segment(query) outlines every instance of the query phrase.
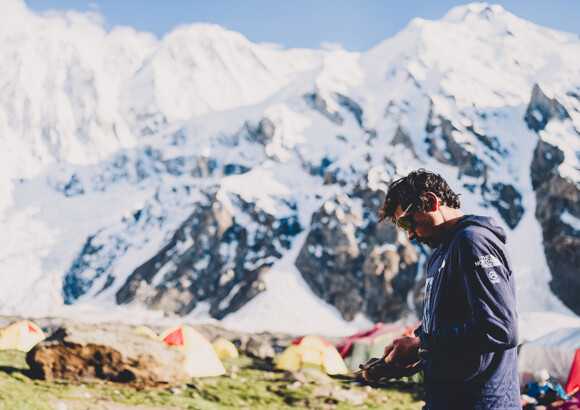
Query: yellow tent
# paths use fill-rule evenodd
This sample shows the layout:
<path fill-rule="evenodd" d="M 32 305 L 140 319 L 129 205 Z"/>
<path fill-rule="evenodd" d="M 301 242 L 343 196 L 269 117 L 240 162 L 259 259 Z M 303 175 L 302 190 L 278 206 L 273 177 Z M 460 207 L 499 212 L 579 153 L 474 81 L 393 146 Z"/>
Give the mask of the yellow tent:
<path fill-rule="evenodd" d="M 293 342 L 293 344 L 286 348 L 279 359 L 276 367 L 285 370 L 297 370 L 309 368 L 320 370 L 329 374 L 343 374 L 348 372 L 343 360 L 337 350 L 329 343 L 323 339 L 313 336 L 305 336 Z"/>
<path fill-rule="evenodd" d="M 156 340 L 158 339 L 158 335 L 149 327 L 144 325 L 140 325 L 133 329 L 133 333 L 139 335 L 149 337 Z"/>
<path fill-rule="evenodd" d="M 220 338 L 212 343 L 212 345 L 217 355 L 221 358 L 225 357 L 229 357 L 236 358 L 240 356 L 234 344 L 230 341 L 223 338 Z"/>
<path fill-rule="evenodd" d="M 190 326 L 186 325 L 168 328 L 159 335 L 159 339 L 163 341 L 170 346 L 184 350 L 186 354 L 184 366 L 187 374 L 193 377 L 206 377 L 224 375 L 226 371 L 208 339 Z"/>
<path fill-rule="evenodd" d="M 38 343 L 46 338 L 45 334 L 39 326 L 28 320 L 19 320 L 0 330 L 0 350 L 11 349 L 15 349 L 25 352 L 29 351 Z"/>

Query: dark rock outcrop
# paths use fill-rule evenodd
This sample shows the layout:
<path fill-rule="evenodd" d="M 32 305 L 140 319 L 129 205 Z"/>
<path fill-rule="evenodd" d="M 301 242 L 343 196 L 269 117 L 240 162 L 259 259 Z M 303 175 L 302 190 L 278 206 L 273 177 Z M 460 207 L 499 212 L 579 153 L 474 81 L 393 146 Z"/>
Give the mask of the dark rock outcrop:
<path fill-rule="evenodd" d="M 231 164 L 226 164 L 224 167 L 223 174 L 226 176 L 243 174 L 249 172 L 251 169 L 248 167 L 238 164 L 233 164 L 229 163 Z"/>
<path fill-rule="evenodd" d="M 554 118 L 561 120 L 569 118 L 569 115 L 565 108 L 555 99 L 551 99 L 546 96 L 541 89 L 538 84 L 535 84 L 532 90 L 531 100 L 526 111 L 524 118 L 527 123 L 529 128 L 534 130 L 537 132 L 543 130 L 549 121 Z"/>
<path fill-rule="evenodd" d="M 522 204 L 522 199 L 521 194 L 517 191 L 513 185 L 498 182 L 489 187 L 484 184 L 482 187 L 482 193 L 487 202 L 497 209 L 502 218 L 511 229 L 515 228 L 523 216 L 525 210 Z"/>
<path fill-rule="evenodd" d="M 531 178 L 533 187 L 537 190 L 540 186 L 549 182 L 549 181 L 557 171 L 557 167 L 564 161 L 564 153 L 559 148 L 544 141 L 540 138 L 534 152 L 531 167 Z"/>
<path fill-rule="evenodd" d="M 197 161 L 191 173 L 193 177 L 202 178 L 206 178 L 213 174 L 218 166 L 216 160 L 212 158 L 204 156 L 201 156 Z"/>
<path fill-rule="evenodd" d="M 415 310 L 420 303 L 420 295 L 412 296 L 414 306 L 409 306 L 407 300 L 408 294 L 414 290 L 418 263 L 418 252 L 409 242 L 398 242 L 397 231 L 389 228 L 385 223 L 377 224 L 375 213 L 384 197 L 384 192 L 357 187 L 354 192 L 355 200 L 343 195 L 328 201 L 313 215 L 310 232 L 296 260 L 296 266 L 315 294 L 337 307 L 345 319 L 351 320 L 359 313 L 363 313 L 373 320 L 380 321 L 388 321 L 398 319 Z M 358 213 L 354 201 L 362 201 L 362 214 Z"/>
<path fill-rule="evenodd" d="M 363 111 L 361 107 L 355 101 L 348 97 L 342 94 L 338 93 L 334 93 L 334 96 L 339 105 L 344 107 L 354 115 L 357 122 L 362 129 L 363 123 Z"/>
<path fill-rule="evenodd" d="M 399 125 L 392 140 L 392 145 L 401 145 L 409 149 L 415 158 L 418 158 L 415 148 L 409 136 L 402 128 L 399 123 Z"/>
<path fill-rule="evenodd" d="M 95 235 L 91 235 L 87 239 L 80 253 L 74 261 L 70 270 L 64 277 L 63 290 L 64 302 L 69 304 L 82 295 L 92 286 L 93 280 L 84 277 L 80 274 L 88 264 L 84 261 L 90 258 L 94 258 L 103 247 L 102 245 L 94 243 L 95 239 Z M 104 272 L 105 268 L 100 271 Z"/>
<path fill-rule="evenodd" d="M 273 122 L 268 118 L 263 118 L 257 125 L 253 125 L 247 121 L 244 126 L 244 127 L 247 134 L 247 138 L 251 141 L 255 141 L 265 145 L 272 140 L 275 132 L 275 126 Z"/>
<path fill-rule="evenodd" d="M 489 136 L 480 132 L 475 129 L 473 125 L 466 126 L 466 130 L 470 132 L 485 146 L 491 150 L 496 152 L 502 156 L 508 155 L 508 151 L 506 149 L 502 148 L 498 138 L 495 136 Z"/>
<path fill-rule="evenodd" d="M 548 265 L 552 274 L 551 289 L 568 307 L 580 315 L 580 300 L 577 295 L 580 291 L 580 278 L 578 274 L 578 268 L 580 264 L 580 230 L 568 223 L 566 219 L 580 220 L 580 185 L 561 176 L 558 171 L 558 165 L 564 161 L 564 153 L 558 148 L 540 139 L 535 150 L 531 169 L 533 186 L 536 192 L 537 207 L 536 216 L 542 227 L 544 249 Z"/>
<path fill-rule="evenodd" d="M 426 130 L 428 133 L 427 141 L 429 144 L 428 154 L 444 164 L 455 166 L 464 174 L 468 176 L 477 177 L 484 175 L 485 171 L 485 165 L 474 152 L 473 146 L 467 143 L 458 143 L 453 133 L 458 131 L 451 121 L 440 116 L 436 122 L 431 117 L 427 123 Z M 442 140 L 443 144 L 438 144 L 438 139 Z"/>
<path fill-rule="evenodd" d="M 304 95 L 305 101 L 314 109 L 319 112 L 327 118 L 334 123 L 338 125 L 343 125 L 344 119 L 339 112 L 330 112 L 328 108 L 328 104 L 326 100 L 322 97 L 318 91 L 317 92 L 309 94 Z"/>
<path fill-rule="evenodd" d="M 206 205 L 200 204 L 196 210 L 181 226 L 166 246 L 149 260 L 135 270 L 116 294 L 117 303 L 122 304 L 137 302 L 170 314 L 184 315 L 190 312 L 201 302 L 208 303 L 211 317 L 220 318 L 238 309 L 259 293 L 265 289 L 262 276 L 290 245 L 292 237 L 302 230 L 295 216 L 278 219 L 239 197 L 232 195 L 225 202 L 211 195 Z M 230 213 L 230 207 L 234 208 L 237 215 Z"/>

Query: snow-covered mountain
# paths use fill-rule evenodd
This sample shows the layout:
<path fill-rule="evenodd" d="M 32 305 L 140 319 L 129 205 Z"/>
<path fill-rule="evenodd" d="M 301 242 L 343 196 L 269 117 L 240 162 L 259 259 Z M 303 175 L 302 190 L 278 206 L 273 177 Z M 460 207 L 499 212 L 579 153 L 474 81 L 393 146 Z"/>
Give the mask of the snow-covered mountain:
<path fill-rule="evenodd" d="M 74 306 L 123 307 L 199 319 L 214 317 L 227 326 L 246 329 L 336 333 L 353 331 L 378 320 L 414 319 L 421 302 L 424 263 L 430 251 L 409 243 L 403 235 L 375 221 L 388 183 L 417 167 L 439 171 L 460 194 L 464 212 L 492 215 L 509 230 L 509 245 L 516 271 L 520 315 L 536 312 L 580 313 L 578 267 L 580 263 L 580 40 L 577 35 L 540 27 L 506 12 L 501 6 L 479 3 L 453 8 L 441 21 L 413 20 L 405 29 L 363 54 L 336 50 L 280 49 L 250 42 L 240 34 L 207 23 L 179 27 L 162 39 L 124 27 L 107 33 L 93 14 L 39 16 L 28 10 L 22 0 L 4 0 L 0 17 L 0 264 L 3 284 L 0 294 L 0 313 L 33 316 L 58 315 Z"/>

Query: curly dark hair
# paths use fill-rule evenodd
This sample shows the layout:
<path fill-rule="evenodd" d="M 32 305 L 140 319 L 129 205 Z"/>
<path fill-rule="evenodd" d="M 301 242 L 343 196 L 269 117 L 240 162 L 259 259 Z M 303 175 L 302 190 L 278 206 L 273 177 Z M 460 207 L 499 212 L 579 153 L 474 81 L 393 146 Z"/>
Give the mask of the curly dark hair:
<path fill-rule="evenodd" d="M 428 200 L 423 194 L 427 192 L 432 192 L 438 197 L 440 204 L 456 209 L 460 209 L 460 202 L 457 194 L 452 191 L 446 181 L 438 174 L 427 171 L 423 169 L 419 169 L 411 172 L 406 176 L 395 181 L 390 184 L 383 204 L 379 214 L 379 222 L 386 219 L 395 223 L 395 212 L 399 204 L 403 210 L 412 204 L 410 211 L 419 212 L 426 212 L 431 208 Z"/>

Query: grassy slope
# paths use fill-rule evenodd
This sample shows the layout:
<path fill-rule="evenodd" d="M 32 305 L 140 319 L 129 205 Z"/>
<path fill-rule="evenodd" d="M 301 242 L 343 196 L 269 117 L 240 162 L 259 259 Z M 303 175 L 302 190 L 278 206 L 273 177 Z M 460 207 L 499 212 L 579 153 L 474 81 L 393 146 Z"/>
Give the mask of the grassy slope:
<path fill-rule="evenodd" d="M 68 410 L 85 409 L 218 409 L 222 408 L 271 409 L 281 408 L 328 409 L 374 408 L 389 409 L 420 409 L 422 392 L 419 385 L 412 383 L 393 383 L 374 387 L 361 385 L 351 376 L 332 377 L 316 372 L 289 373 L 276 370 L 272 363 L 243 357 L 223 361 L 229 373 L 223 377 L 186 380 L 180 385 L 141 386 L 117 384 L 100 380 L 89 381 L 84 383 L 72 383 L 65 381 L 51 381 L 31 380 L 26 375 L 27 366 L 24 353 L 15 351 L 0 351 L 0 409 L 64 409 Z"/>

